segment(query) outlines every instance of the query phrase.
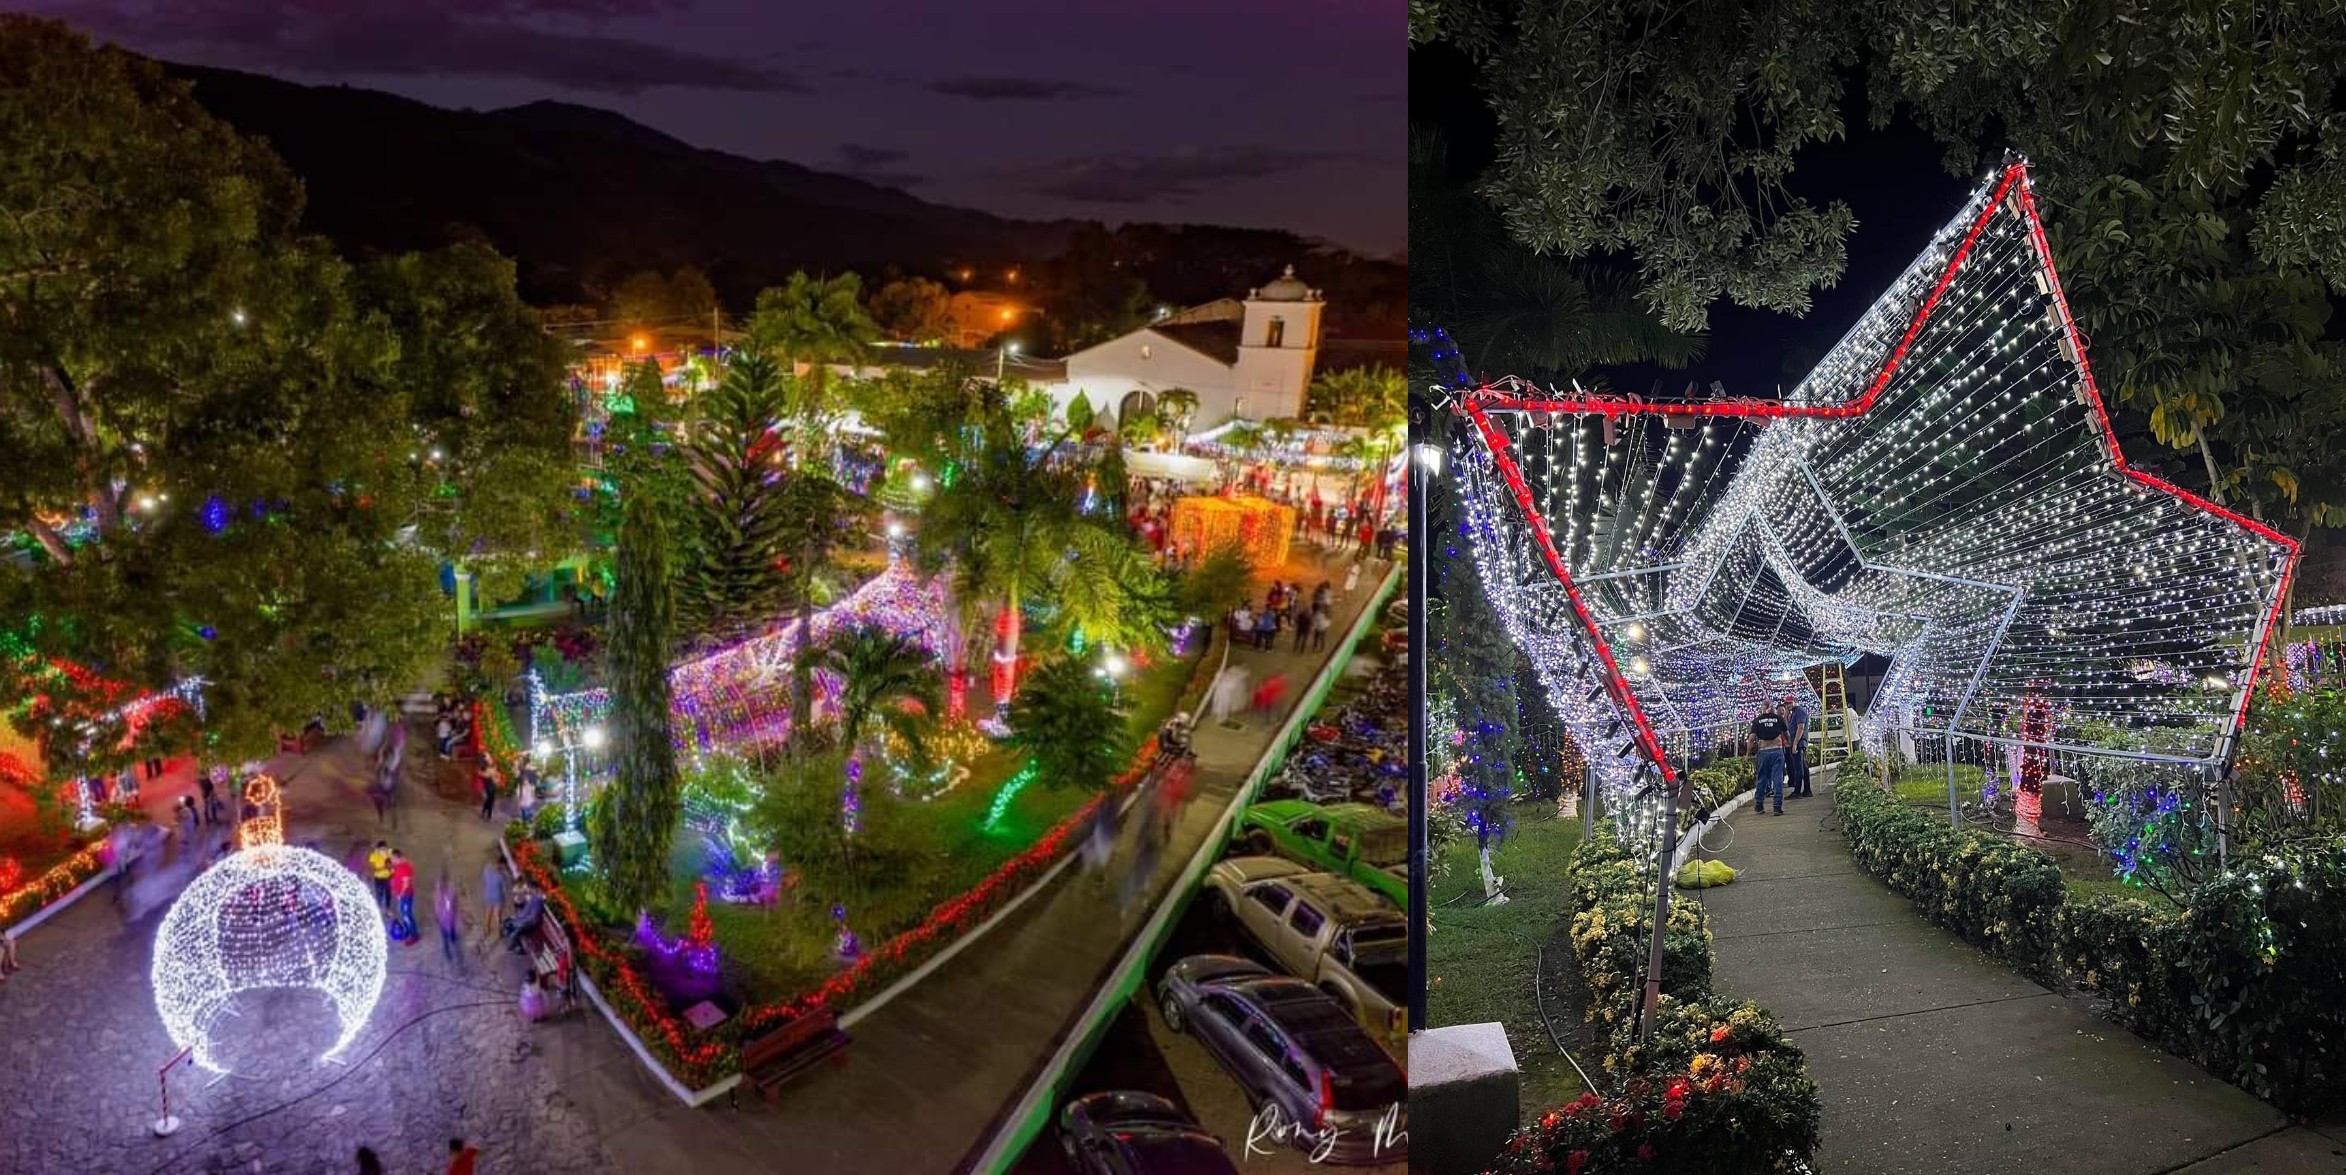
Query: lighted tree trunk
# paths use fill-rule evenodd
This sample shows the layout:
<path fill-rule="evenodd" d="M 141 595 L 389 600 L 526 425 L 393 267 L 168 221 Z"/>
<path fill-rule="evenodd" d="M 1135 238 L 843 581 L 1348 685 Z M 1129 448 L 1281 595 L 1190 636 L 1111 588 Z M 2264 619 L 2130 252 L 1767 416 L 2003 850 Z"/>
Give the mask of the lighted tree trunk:
<path fill-rule="evenodd" d="M 993 657 L 991 681 L 997 716 L 1006 721 L 1010 704 L 1016 688 L 1018 655 L 1021 636 L 1021 614 L 1014 595 L 998 613 L 995 626 L 997 642 Z"/>
<path fill-rule="evenodd" d="M 2052 741 L 2053 723 L 2050 705 L 2041 693 L 2032 690 L 2023 699 L 2019 731 L 2023 745 L 2015 805 L 2017 835 L 2028 837 L 2038 836 L 2042 805 L 2042 788 L 2049 771 L 2050 752 L 2045 745 Z"/>

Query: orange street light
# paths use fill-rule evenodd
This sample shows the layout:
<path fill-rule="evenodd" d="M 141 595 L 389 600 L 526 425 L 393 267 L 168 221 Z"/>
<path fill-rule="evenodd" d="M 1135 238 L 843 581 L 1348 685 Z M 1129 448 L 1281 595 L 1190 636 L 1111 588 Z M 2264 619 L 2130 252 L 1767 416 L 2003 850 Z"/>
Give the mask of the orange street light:
<path fill-rule="evenodd" d="M 1014 309 L 1005 308 L 1000 313 L 1000 318 L 1002 322 L 1007 323 L 1014 321 L 1015 313 Z"/>
<path fill-rule="evenodd" d="M 647 345 L 647 341 L 645 337 L 639 334 L 631 339 L 633 350 L 639 353 L 644 351 Z"/>

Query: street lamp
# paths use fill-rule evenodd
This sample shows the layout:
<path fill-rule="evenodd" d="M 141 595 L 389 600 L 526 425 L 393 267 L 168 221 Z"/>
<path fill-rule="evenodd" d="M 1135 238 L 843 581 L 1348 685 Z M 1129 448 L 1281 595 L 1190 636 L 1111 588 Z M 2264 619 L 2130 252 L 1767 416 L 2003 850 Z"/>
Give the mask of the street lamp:
<path fill-rule="evenodd" d="M 603 729 L 598 725 L 587 727 L 583 733 L 582 742 L 585 747 L 590 750 L 598 750 L 604 745 L 605 737 Z"/>
<path fill-rule="evenodd" d="M 1015 341 L 1010 341 L 998 350 L 997 369 L 997 384 L 1002 383 L 1005 375 L 1006 358 L 1016 356 L 1020 349 L 1019 344 Z"/>

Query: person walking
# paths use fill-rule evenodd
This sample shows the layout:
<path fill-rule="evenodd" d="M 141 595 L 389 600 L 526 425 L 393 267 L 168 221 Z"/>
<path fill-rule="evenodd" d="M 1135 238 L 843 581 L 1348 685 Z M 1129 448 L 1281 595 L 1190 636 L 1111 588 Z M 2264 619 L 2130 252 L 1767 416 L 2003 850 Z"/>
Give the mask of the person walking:
<path fill-rule="evenodd" d="M 477 1149 L 467 1144 L 463 1137 L 450 1138 L 449 1146 L 450 1162 L 445 1175 L 475 1175 L 479 1153 Z"/>
<path fill-rule="evenodd" d="M 497 927 L 505 912 L 507 875 L 498 861 L 493 858 L 482 867 L 482 899 L 485 911 L 484 928 Z"/>
<path fill-rule="evenodd" d="M 4 982 L 6 978 L 22 968 L 16 952 L 16 936 L 14 930 L 0 930 L 0 982 Z"/>
<path fill-rule="evenodd" d="M 386 841 L 379 840 L 368 856 L 368 862 L 379 906 L 388 914 L 392 904 L 391 883 L 393 853 Z"/>
<path fill-rule="evenodd" d="M 1327 637 L 1332 628 L 1332 609 L 1324 605 L 1313 610 L 1310 617 L 1311 633 L 1310 652 L 1320 652 L 1325 648 Z"/>
<path fill-rule="evenodd" d="M 1771 795 L 1774 800 L 1774 815 L 1783 815 L 1783 790 L 1785 779 L 1785 744 L 1788 731 L 1783 718 L 1777 711 L 1775 702 L 1763 702 L 1765 708 L 1752 722 L 1749 729 L 1756 751 L 1757 780 L 1754 805 L 1755 811 L 1766 811 Z"/>
<path fill-rule="evenodd" d="M 419 940 L 414 914 L 414 870 L 412 864 L 401 851 L 394 849 L 391 856 L 390 891 L 397 904 L 397 914 L 390 931 L 394 939 L 412 945 Z"/>
<path fill-rule="evenodd" d="M 444 869 L 436 883 L 435 900 L 436 919 L 443 948 L 444 961 L 462 967 L 462 953 L 459 949 L 461 929 L 460 897 L 456 885 Z"/>
<path fill-rule="evenodd" d="M 483 820 L 493 820 L 500 779 L 494 763 L 484 762 L 479 771 L 480 787 L 482 798 L 481 816 Z"/>
<path fill-rule="evenodd" d="M 205 824 L 219 824 L 220 801 L 217 796 L 216 785 L 209 772 L 198 772 L 198 787 L 202 800 L 202 810 Z"/>
<path fill-rule="evenodd" d="M 1253 709 L 1268 723 L 1276 719 L 1286 688 L 1286 680 L 1283 674 L 1274 673 L 1259 685 L 1253 695 Z"/>
<path fill-rule="evenodd" d="M 1279 625 L 1280 613 L 1273 607 L 1267 606 L 1256 614 L 1256 647 L 1258 651 L 1268 651 L 1273 648 Z"/>
<path fill-rule="evenodd" d="M 385 1169 L 379 1157 L 371 1148 L 360 1146 L 356 1152 L 357 1175 L 385 1175 Z"/>
<path fill-rule="evenodd" d="M 1787 713 L 1788 739 L 1787 758 L 1789 793 L 1794 798 L 1809 797 L 1811 793 L 1808 763 L 1806 757 L 1806 745 L 1811 717 L 1797 698 L 1788 695 L 1784 700 Z"/>
<path fill-rule="evenodd" d="M 1348 600 L 1357 589 L 1361 571 L 1360 563 L 1356 561 L 1351 564 L 1346 573 L 1342 587 L 1343 597 Z"/>
<path fill-rule="evenodd" d="M 1294 599 L 1290 612 L 1290 621 L 1294 631 L 1291 652 L 1300 654 L 1305 651 L 1311 635 L 1313 613 L 1299 592 Z"/>

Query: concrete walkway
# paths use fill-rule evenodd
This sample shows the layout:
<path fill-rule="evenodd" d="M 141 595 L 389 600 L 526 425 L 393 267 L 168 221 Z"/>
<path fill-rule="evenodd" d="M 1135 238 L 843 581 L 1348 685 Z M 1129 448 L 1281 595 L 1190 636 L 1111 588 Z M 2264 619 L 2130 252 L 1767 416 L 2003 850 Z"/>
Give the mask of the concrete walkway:
<path fill-rule="evenodd" d="M 2222 1175 L 2346 1171 L 2346 1126 L 2299 1127 L 2261 1101 L 2093 1014 L 2082 1000 L 2050 992 L 1920 918 L 1909 902 L 1859 870 L 1831 821 L 1830 776 L 1820 769 L 1814 797 L 1790 801 L 1782 818 L 1746 809 L 1731 817 L 1732 840 L 1718 856 L 1742 872 L 1736 883 L 1711 891 L 1680 891 L 1707 904 L 1714 933 L 1718 989 L 1771 1009 L 1806 1054 L 1825 1109 L 1818 1171 L 1870 1175 L 2047 1172 L 2081 1175 Z"/>

